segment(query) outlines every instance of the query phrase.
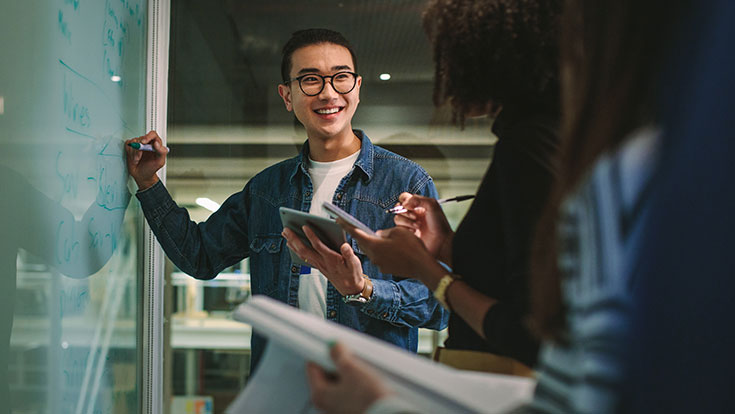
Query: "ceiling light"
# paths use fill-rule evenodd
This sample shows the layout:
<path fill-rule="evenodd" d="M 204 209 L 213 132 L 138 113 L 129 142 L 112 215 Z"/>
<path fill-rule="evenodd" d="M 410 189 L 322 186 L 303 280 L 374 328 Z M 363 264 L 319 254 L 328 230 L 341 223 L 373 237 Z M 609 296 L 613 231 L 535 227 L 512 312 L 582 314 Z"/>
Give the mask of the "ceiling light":
<path fill-rule="evenodd" d="M 4 97 L 2 96 L 0 96 L 0 115 L 3 115 L 4 113 Z"/>
<path fill-rule="evenodd" d="M 111 75 L 111 81 L 114 82 L 119 82 L 121 81 L 121 77 L 117 75 L 113 75 L 112 77 Z"/>
<path fill-rule="evenodd" d="M 213 212 L 217 211 L 220 207 L 220 204 L 208 198 L 204 197 L 200 197 L 195 200 L 197 204 Z"/>
<path fill-rule="evenodd" d="M 383 73 L 379 75 L 379 79 L 385 81 L 389 80 L 391 79 L 391 75 L 388 73 Z"/>

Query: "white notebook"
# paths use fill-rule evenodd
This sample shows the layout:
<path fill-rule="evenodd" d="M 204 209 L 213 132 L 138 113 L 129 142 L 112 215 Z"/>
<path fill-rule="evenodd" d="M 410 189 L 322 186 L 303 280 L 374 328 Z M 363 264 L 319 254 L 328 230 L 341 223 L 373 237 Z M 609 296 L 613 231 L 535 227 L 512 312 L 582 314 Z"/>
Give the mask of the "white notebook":
<path fill-rule="evenodd" d="M 285 412 L 307 413 L 316 412 L 309 402 L 309 392 L 305 371 L 306 361 L 312 361 L 330 370 L 335 369 L 329 354 L 329 345 L 335 341 L 346 344 L 353 354 L 362 359 L 378 373 L 392 390 L 422 413 L 497 413 L 506 412 L 531 400 L 536 381 L 528 378 L 463 371 L 445 366 L 359 332 L 303 312 L 295 308 L 264 296 L 255 296 L 235 310 L 234 319 L 253 325 L 253 329 L 268 338 L 269 344 L 258 368 L 246 387 L 227 410 L 227 414 Z"/>

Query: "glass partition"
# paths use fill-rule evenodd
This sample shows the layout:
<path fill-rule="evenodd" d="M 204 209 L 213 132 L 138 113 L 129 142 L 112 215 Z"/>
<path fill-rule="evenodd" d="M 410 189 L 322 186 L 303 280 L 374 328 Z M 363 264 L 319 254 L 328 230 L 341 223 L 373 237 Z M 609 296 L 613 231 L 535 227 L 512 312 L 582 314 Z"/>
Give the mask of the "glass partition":
<path fill-rule="evenodd" d="M 144 363 L 139 346 L 142 329 L 139 316 L 141 268 L 142 222 L 139 205 L 130 194 L 122 140 L 145 129 L 146 42 L 148 2 L 144 0 L 106 1 L 4 2 L 0 16 L 0 128 L 0 277 L 0 413 L 138 413 L 143 392 L 139 386 L 139 371 Z"/>

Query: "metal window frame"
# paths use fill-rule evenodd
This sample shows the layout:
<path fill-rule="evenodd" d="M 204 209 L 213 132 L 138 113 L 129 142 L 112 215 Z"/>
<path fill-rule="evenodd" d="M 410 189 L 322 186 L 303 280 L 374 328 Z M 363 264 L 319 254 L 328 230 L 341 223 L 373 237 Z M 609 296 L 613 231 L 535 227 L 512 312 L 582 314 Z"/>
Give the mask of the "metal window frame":
<path fill-rule="evenodd" d="M 140 299 L 138 322 L 139 354 L 139 408 L 138 412 L 148 414 L 163 414 L 163 366 L 164 344 L 163 330 L 164 318 L 163 306 L 164 270 L 164 255 L 147 222 L 141 219 L 140 229 L 143 236 L 143 242 L 139 247 L 139 257 L 142 258 L 139 269 L 142 279 L 139 284 Z M 146 108 L 146 130 L 156 130 L 165 142 L 166 138 L 169 42 L 170 32 L 170 0 L 148 0 Z M 161 181 L 166 182 L 166 166 L 159 173 Z"/>

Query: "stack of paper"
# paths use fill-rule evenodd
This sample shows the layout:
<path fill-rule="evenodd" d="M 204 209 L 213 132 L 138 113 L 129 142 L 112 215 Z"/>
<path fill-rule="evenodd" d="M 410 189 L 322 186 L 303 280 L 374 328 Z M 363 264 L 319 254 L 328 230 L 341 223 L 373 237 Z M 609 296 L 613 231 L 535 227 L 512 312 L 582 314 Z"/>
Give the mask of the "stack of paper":
<path fill-rule="evenodd" d="M 309 402 L 309 391 L 305 371 L 306 361 L 311 361 L 333 371 L 334 365 L 329 356 L 329 344 L 337 341 L 347 345 L 352 353 L 364 361 L 382 377 L 387 386 L 407 401 L 420 413 L 503 413 L 531 399 L 535 382 L 527 378 L 462 371 L 447 367 L 356 331 L 302 312 L 297 309 L 263 296 L 256 296 L 238 308 L 234 315 L 235 319 L 252 325 L 254 330 L 268 338 L 269 344 L 258 369 L 246 387 L 227 410 L 227 414 L 256 413 L 303 413 L 316 412 Z"/>

